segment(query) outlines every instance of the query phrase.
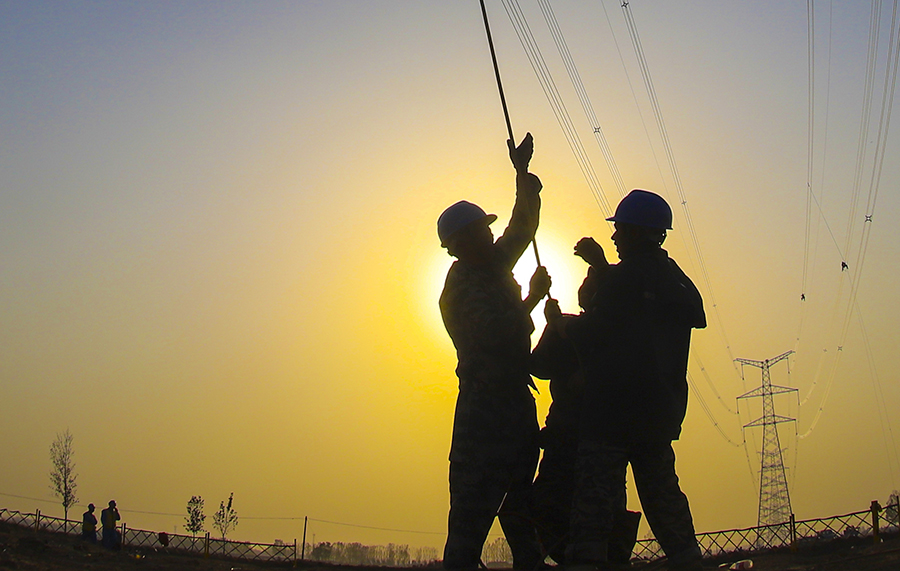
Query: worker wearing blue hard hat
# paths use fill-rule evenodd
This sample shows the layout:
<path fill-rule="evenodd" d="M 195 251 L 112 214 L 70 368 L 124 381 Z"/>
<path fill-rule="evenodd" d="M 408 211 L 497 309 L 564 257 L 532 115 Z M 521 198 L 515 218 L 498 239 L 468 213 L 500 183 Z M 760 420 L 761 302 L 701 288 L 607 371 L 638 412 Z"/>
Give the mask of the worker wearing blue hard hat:
<path fill-rule="evenodd" d="M 673 214 L 667 202 L 660 196 L 652 192 L 640 189 L 634 189 L 625 197 L 620 202 L 614 215 L 605 220 L 620 223 L 625 223 L 645 227 L 663 230 L 672 230 Z"/>
<path fill-rule="evenodd" d="M 567 567 L 574 569 L 609 569 L 609 546 L 627 467 L 630 463 L 637 491 L 652 532 L 668 558 L 668 569 L 683 571 L 703 569 L 687 497 L 679 487 L 672 441 L 679 439 L 689 393 L 686 379 L 691 330 L 707 326 L 701 297 L 696 287 L 661 247 L 672 225 L 672 210 L 662 197 L 644 190 L 634 190 L 623 198 L 610 220 L 616 225 L 612 236 L 621 262 L 607 265 L 602 247 L 589 237 L 576 244 L 576 253 L 600 271 L 595 291 L 583 314 L 564 319 L 555 301 L 548 300 L 545 312 L 549 323 L 574 344 L 584 371 L 585 383 L 580 416 L 578 453 L 570 539 L 565 556 Z"/>

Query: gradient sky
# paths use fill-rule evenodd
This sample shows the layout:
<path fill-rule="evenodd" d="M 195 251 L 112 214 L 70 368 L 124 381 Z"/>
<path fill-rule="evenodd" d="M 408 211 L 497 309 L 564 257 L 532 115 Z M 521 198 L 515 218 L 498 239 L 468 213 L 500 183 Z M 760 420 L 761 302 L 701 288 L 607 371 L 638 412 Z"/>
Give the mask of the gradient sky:
<path fill-rule="evenodd" d="M 454 350 L 440 322 L 437 300 L 450 259 L 439 246 L 434 221 L 446 206 L 465 197 L 500 215 L 499 231 L 512 208 L 514 174 L 506 156 L 506 133 L 477 1 L 378 1 L 263 2 L 0 2 L 0 507 L 62 515 L 48 490 L 49 444 L 67 427 L 74 435 L 81 504 L 117 499 L 125 523 L 136 528 L 182 531 L 182 514 L 192 494 L 206 498 L 208 516 L 233 490 L 241 521 L 233 537 L 261 541 L 299 538 L 308 515 L 310 540 L 441 546 L 446 527 L 448 450 L 456 387 Z M 809 169 L 807 3 L 778 1 L 637 2 L 631 5 L 703 258 L 698 258 L 667 164 L 621 9 L 616 3 L 554 2 L 555 13 L 626 185 L 667 195 L 677 214 L 667 247 L 704 292 L 711 326 L 693 336 L 692 393 L 677 465 L 700 531 L 752 526 L 757 516 L 759 429 L 740 430 L 761 414 L 758 401 L 736 408 L 735 397 L 759 384 L 759 370 L 747 368 L 744 382 L 731 358 L 766 359 L 792 349 L 798 353 L 772 369 L 773 383 L 798 387 L 799 397 L 778 397 L 778 413 L 800 419 L 781 431 L 797 519 L 860 511 L 900 486 L 898 451 L 889 418 L 900 406 L 897 359 L 900 149 L 896 124 L 887 138 L 865 257 L 860 254 L 881 106 L 890 12 L 885 6 L 858 207 L 852 208 L 865 86 L 869 6 L 815 2 L 814 162 Z M 576 312 L 574 293 L 586 269 L 570 252 L 580 237 L 593 234 L 614 258 L 605 217 L 587 186 L 499 0 L 487 1 L 514 129 L 535 134 L 533 170 L 545 184 L 539 247 L 565 311 Z M 611 204 L 620 198 L 536 5 L 521 3 Z M 807 232 L 808 171 L 817 203 Z M 517 273 L 524 284 L 535 263 L 527 252 Z M 539 382 L 541 419 L 549 404 L 545 382 Z"/>

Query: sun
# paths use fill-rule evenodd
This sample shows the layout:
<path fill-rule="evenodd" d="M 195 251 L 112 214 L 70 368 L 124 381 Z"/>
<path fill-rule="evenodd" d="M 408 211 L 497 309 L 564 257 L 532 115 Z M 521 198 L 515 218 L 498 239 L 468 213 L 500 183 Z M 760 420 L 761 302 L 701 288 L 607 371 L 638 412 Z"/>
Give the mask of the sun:
<path fill-rule="evenodd" d="M 420 292 L 418 296 L 420 303 L 420 313 L 425 316 L 424 325 L 428 334 L 442 344 L 446 341 L 449 345 L 449 338 L 444 327 L 439 306 L 439 300 L 447 273 L 455 258 L 449 256 L 445 248 L 432 248 L 427 256 L 420 260 L 416 267 L 412 269 L 420 285 Z"/>
<path fill-rule="evenodd" d="M 577 290 L 585 276 L 587 271 L 587 264 L 573 254 L 574 241 L 562 239 L 552 233 L 545 231 L 538 236 L 538 248 L 542 263 L 547 268 L 552 280 L 551 296 L 559 301 L 562 312 L 577 314 L 579 310 L 577 299 Z M 442 341 L 447 337 L 440 314 L 438 300 L 442 291 L 447 272 L 454 260 L 443 248 L 432 250 L 427 257 L 420 259 L 415 270 L 420 286 L 420 313 L 426 316 L 425 322 L 428 333 Z M 513 270 L 514 277 L 521 287 L 523 299 L 527 294 L 530 279 L 537 266 L 533 247 L 530 244 Z M 540 302 L 532 313 L 535 329 L 533 340 L 535 344 L 543 330 L 545 323 L 543 312 L 544 303 Z"/>
<path fill-rule="evenodd" d="M 410 269 L 418 283 L 418 312 L 421 329 L 438 351 L 453 352 L 453 347 L 442 321 L 438 301 L 442 291 L 447 272 L 455 259 L 448 255 L 445 249 L 431 248 L 428 253 L 417 258 Z M 551 276 L 551 295 L 558 300 L 563 313 L 578 314 L 577 291 L 587 272 L 587 264 L 573 254 L 575 240 L 570 235 L 564 239 L 543 228 L 538 237 L 538 246 L 541 260 Z M 529 281 L 537 265 L 533 248 L 530 244 L 513 270 L 516 281 L 521 285 L 523 298 L 527 294 Z M 535 394 L 539 420 L 542 424 L 551 403 L 545 381 L 535 381 L 540 391 Z M 537 344 L 546 324 L 543 314 L 544 304 L 543 300 L 532 313 L 535 329 L 532 335 L 532 345 Z"/>
<path fill-rule="evenodd" d="M 538 250 L 542 263 L 547 269 L 552 281 L 550 295 L 560 303 L 560 307 L 564 313 L 578 314 L 577 290 L 586 274 L 588 265 L 573 254 L 574 242 L 570 244 L 549 232 L 542 232 L 538 237 Z M 529 281 L 537 266 L 533 247 L 529 246 L 513 270 L 514 277 L 522 287 L 523 297 L 527 294 Z M 535 326 L 535 335 L 539 336 L 545 324 L 543 313 L 544 302 L 537 306 L 532 315 Z"/>

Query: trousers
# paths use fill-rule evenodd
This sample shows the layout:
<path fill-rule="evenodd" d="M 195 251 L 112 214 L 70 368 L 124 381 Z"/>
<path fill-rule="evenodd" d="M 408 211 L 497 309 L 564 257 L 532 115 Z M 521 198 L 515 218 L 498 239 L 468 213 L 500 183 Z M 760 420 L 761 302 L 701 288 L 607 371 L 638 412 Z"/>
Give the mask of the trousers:
<path fill-rule="evenodd" d="M 687 497 L 680 489 L 675 469 L 675 455 L 670 441 L 650 443 L 612 443 L 596 440 L 582 440 L 579 444 L 576 472 L 575 495 L 571 519 L 571 539 L 566 554 L 567 563 L 603 564 L 608 561 L 608 545 L 613 526 L 619 491 L 624 489 L 627 464 L 631 464 L 635 484 L 644 513 L 655 536 L 671 564 L 691 564 L 700 561 L 701 556 L 695 533 Z"/>
<path fill-rule="evenodd" d="M 443 568 L 455 570 L 475 569 L 479 566 L 482 550 L 495 517 L 499 517 L 500 523 L 512 553 L 514 569 L 525 571 L 535 569 L 543 560 L 536 534 L 531 511 L 532 498 L 531 487 L 540 450 L 536 447 L 522 450 L 513 461 L 503 462 L 470 459 L 450 462 L 450 510 L 448 520 L 448 534 L 443 557 Z"/>

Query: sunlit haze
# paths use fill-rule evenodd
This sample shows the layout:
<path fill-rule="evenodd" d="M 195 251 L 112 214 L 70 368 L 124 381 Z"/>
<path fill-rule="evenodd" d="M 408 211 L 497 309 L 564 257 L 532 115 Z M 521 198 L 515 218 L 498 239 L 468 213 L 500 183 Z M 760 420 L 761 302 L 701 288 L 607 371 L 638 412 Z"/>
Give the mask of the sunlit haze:
<path fill-rule="evenodd" d="M 455 352 L 441 322 L 438 299 L 451 259 L 438 243 L 435 220 L 446 206 L 465 198 L 498 215 L 493 234 L 502 233 L 514 203 L 514 175 L 506 148 L 507 135 L 478 1 L 0 2 L 0 507 L 63 515 L 49 488 L 49 445 L 66 428 L 74 435 L 80 506 L 115 499 L 129 527 L 182 533 L 186 502 L 201 494 L 210 513 L 232 492 L 240 521 L 233 538 L 260 541 L 300 539 L 308 516 L 308 540 L 440 547 L 446 531 L 450 431 L 457 388 Z M 554 12 L 625 187 L 653 190 L 670 200 L 676 219 L 665 246 L 702 291 L 711 326 L 693 334 L 690 405 L 677 451 L 678 471 L 699 532 L 756 525 L 761 431 L 741 428 L 761 415 L 760 402 L 734 400 L 760 383 L 760 370 L 735 366 L 734 358 L 764 360 L 795 349 L 790 359 L 772 367 L 772 383 L 800 389 L 775 399 L 778 414 L 798 419 L 780 426 L 793 510 L 799 519 L 858 511 L 900 487 L 898 355 L 900 227 L 900 127 L 882 107 L 890 25 L 888 5 L 881 21 L 868 121 L 863 121 L 870 8 L 854 3 L 815 3 L 815 71 L 810 75 L 807 3 L 775 1 L 636 1 L 629 2 L 671 150 L 670 162 L 618 2 L 553 2 Z M 593 194 L 499 0 L 486 1 L 515 137 L 534 135 L 532 170 L 545 184 L 537 244 L 563 310 L 574 314 L 586 264 L 572 254 L 577 239 L 593 235 L 616 262 L 607 215 Z M 537 4 L 520 2 L 608 203 L 615 207 L 619 191 Z M 514 273 L 525 291 L 536 261 L 529 248 Z M 537 381 L 540 421 L 550 403 L 546 381 Z M 544 323 L 541 303 L 534 313 L 537 340 Z"/>

